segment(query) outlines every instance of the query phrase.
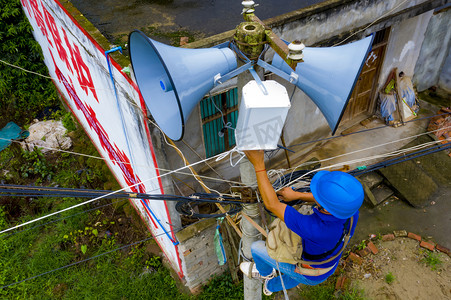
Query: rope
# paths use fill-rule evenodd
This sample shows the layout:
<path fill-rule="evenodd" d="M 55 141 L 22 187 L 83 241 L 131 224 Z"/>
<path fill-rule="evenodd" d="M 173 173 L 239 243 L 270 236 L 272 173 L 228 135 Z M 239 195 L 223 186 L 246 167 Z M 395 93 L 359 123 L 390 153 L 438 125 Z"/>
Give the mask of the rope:
<path fill-rule="evenodd" d="M 285 299 L 288 300 L 289 300 L 289 299 L 285 285 L 283 279 L 282 274 L 280 270 L 279 263 L 280 262 L 276 261 L 277 269 L 279 273 L 279 275 L 281 282 L 284 294 Z"/>
<path fill-rule="evenodd" d="M 308 144 L 318 142 L 325 141 L 333 139 L 340 138 L 356 134 L 363 133 L 375 130 L 386 128 L 392 126 L 386 125 L 376 127 L 372 128 L 363 129 L 359 131 L 352 132 L 348 134 L 344 135 L 341 135 L 333 136 L 325 138 L 313 140 L 301 143 L 288 146 L 287 147 L 287 148 L 305 145 Z M 412 122 L 420 121 L 422 120 L 431 118 L 444 115 L 449 115 L 449 113 L 444 113 L 440 114 L 437 114 L 420 118 L 416 118 L 408 121 L 403 122 L 406 124 Z"/>

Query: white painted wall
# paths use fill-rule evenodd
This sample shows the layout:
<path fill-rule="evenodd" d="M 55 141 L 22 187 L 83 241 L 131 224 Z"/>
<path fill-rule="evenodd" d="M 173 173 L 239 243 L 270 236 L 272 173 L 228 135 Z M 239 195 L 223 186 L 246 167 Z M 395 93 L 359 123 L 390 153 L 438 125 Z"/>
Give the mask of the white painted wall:
<path fill-rule="evenodd" d="M 426 31 L 424 43 L 422 45 L 419 59 L 415 67 L 415 76 L 413 77 L 413 81 L 416 86 L 418 91 L 422 91 L 430 87 L 439 85 L 442 89 L 450 91 L 451 89 L 450 61 L 449 56 L 451 44 L 451 10 L 449 9 L 433 15 L 430 21 Z"/>
<path fill-rule="evenodd" d="M 448 92 L 449 93 L 451 93 L 451 51 L 449 51 L 447 58 L 442 68 L 442 71 L 440 75 L 439 82 L 438 84 L 440 88 Z"/>
<path fill-rule="evenodd" d="M 111 66 L 117 92 L 117 101 L 109 72 L 104 50 L 69 14 L 58 0 L 20 0 L 33 29 L 35 38 L 41 46 L 46 64 L 57 88 L 64 97 L 68 105 L 90 138 L 124 190 L 153 194 L 164 194 L 164 189 L 159 174 L 152 145 L 148 138 L 148 130 L 142 111 L 142 100 L 135 84 L 121 71 L 121 67 L 113 61 Z M 183 273 L 177 247 L 170 241 L 176 237 L 167 222 L 170 218 L 166 203 L 162 201 L 152 201 L 146 206 L 139 200 L 133 200 L 132 203 L 138 211 L 174 268 L 182 277 Z M 169 232 L 169 236 L 165 235 L 164 229 Z M 161 221 L 159 225 L 157 219 Z"/>
<path fill-rule="evenodd" d="M 390 72 L 396 67 L 399 71 L 403 71 L 407 76 L 412 77 L 414 73 L 415 66 L 418 59 L 425 35 L 426 29 L 431 18 L 433 11 L 428 12 L 423 14 L 406 20 L 400 23 L 393 25 L 391 30 L 385 57 L 378 83 L 381 87 L 385 82 Z"/>

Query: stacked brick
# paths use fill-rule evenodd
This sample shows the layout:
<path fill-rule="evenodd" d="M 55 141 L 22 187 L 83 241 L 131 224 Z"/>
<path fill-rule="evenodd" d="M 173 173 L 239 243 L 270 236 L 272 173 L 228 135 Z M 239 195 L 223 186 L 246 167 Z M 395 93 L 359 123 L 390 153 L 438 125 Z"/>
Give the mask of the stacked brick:
<path fill-rule="evenodd" d="M 451 108 L 446 108 L 442 107 L 437 113 L 437 116 L 432 118 L 430 122 L 428 127 L 428 131 L 433 131 L 434 135 L 444 144 L 451 142 Z M 451 151 L 449 155 L 451 156 Z"/>

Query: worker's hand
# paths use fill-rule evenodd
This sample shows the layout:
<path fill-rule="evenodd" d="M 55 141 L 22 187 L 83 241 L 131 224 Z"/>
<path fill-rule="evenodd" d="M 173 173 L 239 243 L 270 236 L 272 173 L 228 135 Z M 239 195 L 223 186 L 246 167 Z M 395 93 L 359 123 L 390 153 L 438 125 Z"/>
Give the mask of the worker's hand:
<path fill-rule="evenodd" d="M 294 191 L 291 187 L 285 187 L 278 191 L 277 194 L 279 198 L 280 199 L 287 202 L 300 199 L 298 193 Z"/>
<path fill-rule="evenodd" d="M 244 152 L 248 159 L 252 164 L 254 167 L 254 168 L 256 171 L 265 169 L 264 160 L 264 151 L 262 150 L 246 150 Z"/>

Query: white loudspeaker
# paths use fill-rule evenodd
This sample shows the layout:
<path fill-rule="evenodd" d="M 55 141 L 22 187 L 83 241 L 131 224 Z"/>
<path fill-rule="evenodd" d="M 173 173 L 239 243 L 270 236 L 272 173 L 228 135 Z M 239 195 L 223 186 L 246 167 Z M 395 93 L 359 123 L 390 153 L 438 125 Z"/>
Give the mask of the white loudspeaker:
<path fill-rule="evenodd" d="M 214 77 L 219 74 L 224 75 L 237 68 L 236 54 L 228 48 L 186 49 L 169 46 L 151 39 L 138 29 L 129 34 L 129 45 L 130 57 L 135 78 L 141 93 L 150 112 L 158 125 L 167 136 L 173 140 L 177 141 L 182 139 L 184 134 L 185 121 L 199 101 L 214 87 Z"/>

